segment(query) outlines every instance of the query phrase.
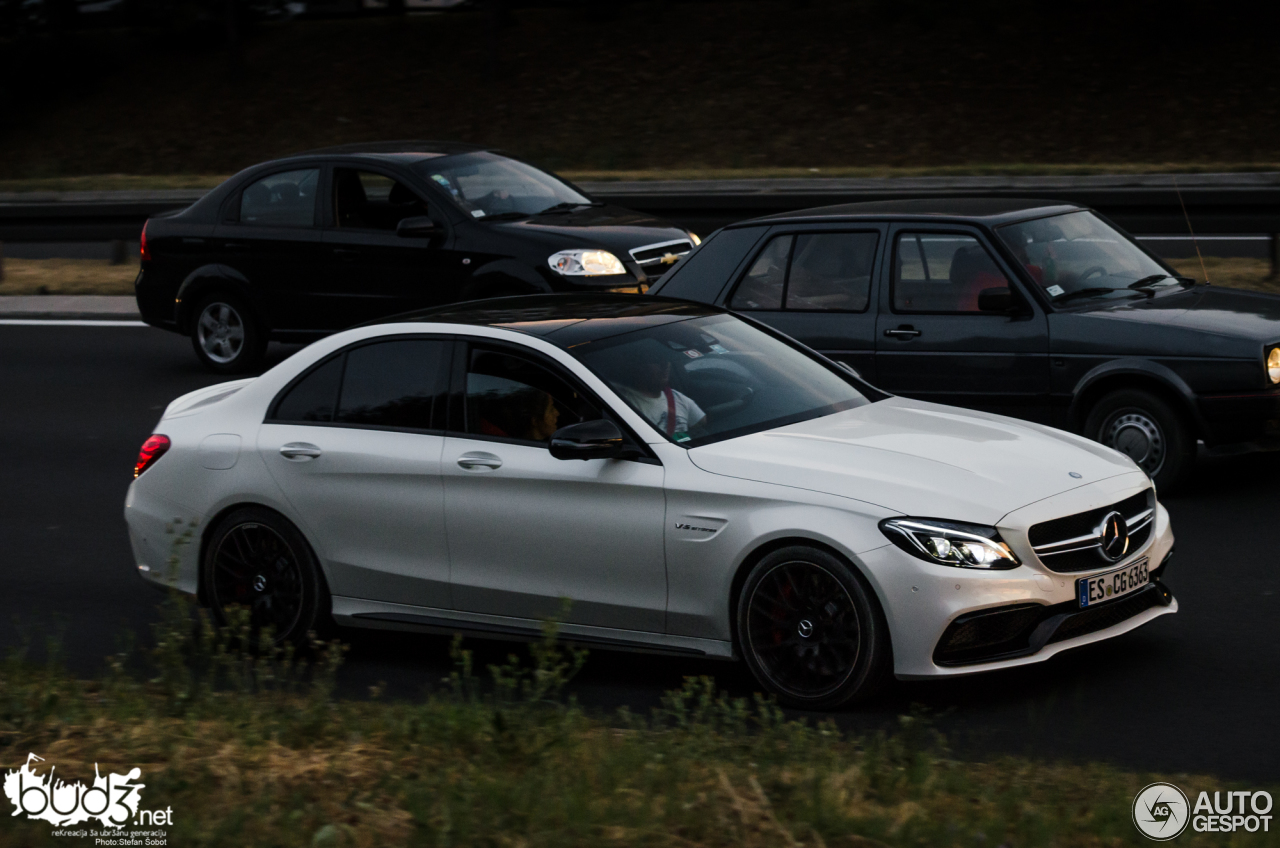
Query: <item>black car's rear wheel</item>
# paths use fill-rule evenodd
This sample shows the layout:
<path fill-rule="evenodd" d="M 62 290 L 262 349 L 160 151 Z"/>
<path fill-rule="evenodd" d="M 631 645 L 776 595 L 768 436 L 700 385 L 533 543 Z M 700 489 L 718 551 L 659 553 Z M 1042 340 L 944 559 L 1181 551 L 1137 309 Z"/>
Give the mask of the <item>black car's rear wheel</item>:
<path fill-rule="evenodd" d="M 233 607 L 246 608 L 255 642 L 264 631 L 269 631 L 273 642 L 300 641 L 327 620 L 327 596 L 317 564 L 308 544 L 296 528 L 277 513 L 259 507 L 247 507 L 228 515 L 215 528 L 204 553 L 203 576 L 206 597 L 217 621 L 225 624 Z"/>
<path fill-rule="evenodd" d="M 1170 491 L 1187 474 L 1194 462 L 1196 441 L 1180 415 L 1162 399 L 1146 391 L 1129 389 L 1110 393 L 1099 400 L 1090 411 L 1085 424 L 1085 436 L 1128 455 L 1154 480 L 1162 493 Z"/>
<path fill-rule="evenodd" d="M 267 340 L 249 308 L 240 298 L 222 292 L 204 297 L 197 305 L 192 326 L 192 343 L 197 356 L 208 369 L 221 373 L 240 373 L 251 369 L 260 363 L 267 345 Z"/>
<path fill-rule="evenodd" d="M 879 606 L 865 581 L 840 559 L 821 549 L 794 545 L 769 554 L 753 567 L 741 589 L 737 611 L 737 632 L 740 651 L 757 680 L 788 706 L 810 709 L 828 709 L 871 696 L 887 678 L 892 666 L 888 630 Z"/>

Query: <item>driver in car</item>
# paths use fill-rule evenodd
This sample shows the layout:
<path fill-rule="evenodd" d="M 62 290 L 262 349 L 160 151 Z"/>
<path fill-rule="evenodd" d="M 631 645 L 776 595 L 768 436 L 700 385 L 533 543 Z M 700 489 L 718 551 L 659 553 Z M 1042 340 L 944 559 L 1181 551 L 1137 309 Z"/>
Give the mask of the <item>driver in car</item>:
<path fill-rule="evenodd" d="M 631 384 L 618 387 L 619 393 L 638 411 L 657 428 L 676 440 L 681 441 L 688 438 L 689 431 L 698 426 L 706 419 L 706 414 L 692 399 L 670 386 L 671 362 L 667 360 L 650 360 L 634 366 L 628 370 L 627 377 Z"/>

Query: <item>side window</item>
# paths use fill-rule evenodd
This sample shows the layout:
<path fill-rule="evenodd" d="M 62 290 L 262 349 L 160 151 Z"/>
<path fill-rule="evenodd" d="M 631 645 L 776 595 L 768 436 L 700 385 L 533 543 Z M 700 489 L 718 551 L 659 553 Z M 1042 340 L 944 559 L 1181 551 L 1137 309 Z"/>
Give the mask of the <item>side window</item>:
<path fill-rule="evenodd" d="M 768 243 L 742 279 L 730 303 L 730 308 L 745 310 L 837 311 L 863 311 L 868 307 L 871 277 L 879 235 L 873 232 L 855 233 L 823 232 L 777 236 Z"/>
<path fill-rule="evenodd" d="M 337 227 L 394 231 L 400 221 L 407 217 L 429 216 L 428 206 L 415 192 L 389 177 L 373 172 L 344 168 L 335 168 L 333 184 L 333 217 Z"/>
<path fill-rule="evenodd" d="M 402 339 L 354 347 L 346 355 L 346 365 L 335 422 L 359 425 L 416 429 L 432 429 L 435 406 L 442 403 L 447 389 L 449 342 L 429 339 Z"/>
<path fill-rule="evenodd" d="M 938 233 L 902 233 L 897 238 L 892 289 L 893 308 L 897 312 L 978 313 L 978 296 L 986 289 L 1009 287 L 1009 282 L 977 239 L 967 235 Z"/>
<path fill-rule="evenodd" d="M 734 294 L 729 305 L 731 309 L 744 310 L 781 310 L 786 277 L 787 263 L 793 237 L 789 235 L 773 237 L 747 271 Z"/>
<path fill-rule="evenodd" d="M 872 268 L 879 236 L 875 233 L 817 233 L 797 236 L 787 284 L 786 305 L 787 310 L 850 311 L 864 311 L 868 304 Z"/>
<path fill-rule="evenodd" d="M 304 169 L 269 175 L 251 184 L 241 194 L 239 219 L 241 223 L 266 226 L 310 227 L 314 225 L 316 192 L 319 180 L 319 169 Z"/>
<path fill-rule="evenodd" d="M 344 357 L 339 355 L 318 366 L 291 387 L 276 404 L 271 420 L 304 423 L 320 423 L 333 421 L 342 374 Z"/>
<path fill-rule="evenodd" d="M 427 339 L 397 339 L 354 347 L 319 365 L 291 387 L 276 404 L 271 420 L 281 422 L 308 423 L 327 423 L 411 429 L 438 429 L 443 419 L 443 404 L 447 388 L 450 342 Z"/>
<path fill-rule="evenodd" d="M 466 432 L 472 435 L 498 437 L 545 443 L 555 430 L 567 425 L 600 418 L 600 412 L 565 380 L 540 364 L 523 357 L 500 351 L 478 348 L 471 351 L 466 378 Z"/>

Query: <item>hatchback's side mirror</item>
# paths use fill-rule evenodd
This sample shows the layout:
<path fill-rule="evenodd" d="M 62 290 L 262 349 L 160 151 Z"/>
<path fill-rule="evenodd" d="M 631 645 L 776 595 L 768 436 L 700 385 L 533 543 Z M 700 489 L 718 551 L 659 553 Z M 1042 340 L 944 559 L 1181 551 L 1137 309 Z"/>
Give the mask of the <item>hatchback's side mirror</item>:
<path fill-rule="evenodd" d="M 441 228 L 428 216 L 417 216 L 400 220 L 396 228 L 396 235 L 402 237 L 429 237 L 441 233 Z"/>
<path fill-rule="evenodd" d="M 980 292 L 977 303 L 979 311 L 1006 314 L 1016 311 L 1019 305 L 1012 292 L 1008 287 L 995 287 L 984 289 Z"/>
<path fill-rule="evenodd" d="M 600 419 L 566 426 L 554 432 L 551 437 L 549 448 L 553 458 L 565 460 L 578 459 L 585 460 L 603 458 L 613 458 L 621 456 L 625 449 L 622 433 L 616 424 L 608 420 Z"/>

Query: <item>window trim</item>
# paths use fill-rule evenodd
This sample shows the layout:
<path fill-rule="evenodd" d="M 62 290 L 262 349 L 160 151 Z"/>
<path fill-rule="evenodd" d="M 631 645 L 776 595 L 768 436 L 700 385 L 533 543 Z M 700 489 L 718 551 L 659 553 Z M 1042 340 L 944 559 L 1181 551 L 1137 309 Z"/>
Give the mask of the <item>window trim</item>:
<path fill-rule="evenodd" d="M 876 277 L 880 260 L 881 236 L 885 234 L 882 226 L 856 227 L 851 228 L 817 229 L 783 229 L 768 233 L 766 238 L 755 246 L 754 252 L 748 254 L 749 258 L 737 275 L 737 279 L 725 299 L 725 305 L 730 311 L 748 313 L 842 314 L 847 315 L 865 314 L 872 309 Z M 854 235 L 871 234 L 877 238 L 872 253 L 872 264 L 869 275 L 866 302 L 862 309 L 810 309 L 788 308 L 787 302 L 790 286 L 790 280 L 796 245 L 800 237 L 823 235 Z M 793 237 L 786 261 L 779 309 L 749 308 L 732 307 L 733 300 L 754 264 L 776 239 L 786 236 Z"/>
<path fill-rule="evenodd" d="M 320 199 L 327 189 L 326 166 L 319 163 L 300 166 L 287 167 L 251 176 L 231 194 L 224 208 L 220 223 L 225 224 L 233 224 L 272 231 L 307 229 L 319 230 L 323 228 Z M 246 223 L 241 220 L 242 197 L 245 190 L 263 180 L 285 173 L 306 170 L 317 170 L 316 195 L 313 205 L 312 223 L 308 226 L 264 224 L 253 222 Z"/>
<path fill-rule="evenodd" d="M 886 264 L 888 309 L 894 315 L 982 316 L 1008 319 L 1009 315 L 1003 312 L 916 310 L 899 309 L 896 304 L 896 271 L 900 243 L 903 235 L 914 235 L 917 239 L 922 235 L 952 235 L 970 238 L 985 251 L 992 263 L 1005 279 L 1010 292 L 1016 297 L 1023 296 L 1008 268 L 1004 267 L 1003 255 L 994 250 L 980 233 L 959 228 L 943 228 L 917 227 L 910 223 L 903 223 L 894 228 L 890 234 L 889 260 Z M 926 276 L 928 281 L 927 261 L 925 262 Z M 924 263 L 923 250 L 921 246 L 921 258 Z"/>
<path fill-rule="evenodd" d="M 294 377 L 279 390 L 273 398 L 262 423 L 267 424 L 367 430 L 446 436 L 449 410 L 451 406 L 450 389 L 457 346 L 452 344 L 454 337 L 446 335 L 421 333 L 383 335 L 361 340 L 346 346 L 323 357 Z M 441 394 L 444 402 L 438 405 L 433 403 L 432 418 L 433 428 L 415 428 L 333 421 L 322 422 L 298 421 L 276 418 L 278 407 L 293 388 L 319 369 L 338 358 L 343 359 L 334 401 L 333 417 L 337 416 L 345 381 L 346 357 L 350 351 L 373 344 L 406 340 L 440 341 L 446 345 L 444 369 L 446 373 L 444 390 Z"/>
<path fill-rule="evenodd" d="M 448 437 L 540 448 L 549 451 L 549 444 L 530 440 L 471 433 L 466 431 L 466 382 L 472 349 L 479 347 L 510 355 L 525 357 L 563 381 L 601 411 L 603 417 L 615 423 L 622 432 L 625 445 L 641 454 L 625 458 L 648 464 L 662 464 L 654 452 L 616 412 L 611 405 L 605 402 L 569 369 L 552 357 L 534 349 L 505 340 L 482 337 L 457 337 L 453 361 L 452 382 L 449 392 Z"/>

